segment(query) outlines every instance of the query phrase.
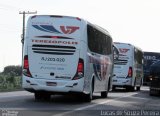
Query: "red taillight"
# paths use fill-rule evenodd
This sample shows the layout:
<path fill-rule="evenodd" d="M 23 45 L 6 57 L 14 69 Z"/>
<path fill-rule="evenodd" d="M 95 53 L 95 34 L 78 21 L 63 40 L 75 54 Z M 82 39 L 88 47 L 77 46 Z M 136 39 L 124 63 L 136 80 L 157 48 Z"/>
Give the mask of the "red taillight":
<path fill-rule="evenodd" d="M 83 62 L 79 62 L 78 65 L 77 72 L 83 72 L 84 68 L 83 70 L 84 65 L 83 67 Z"/>
<path fill-rule="evenodd" d="M 79 59 L 79 62 L 78 63 L 76 75 L 74 76 L 73 80 L 76 80 L 82 78 L 84 75 L 84 63 L 83 59 Z"/>
<path fill-rule="evenodd" d="M 24 56 L 24 64 L 23 68 L 26 69 L 30 68 L 29 67 L 28 56 L 26 56 L 28 55 Z"/>
<path fill-rule="evenodd" d="M 28 55 L 25 55 L 24 57 L 23 70 L 23 74 L 26 76 L 31 77 L 31 74 L 29 70 L 29 66 Z"/>
<path fill-rule="evenodd" d="M 132 77 L 133 72 L 132 67 L 129 67 L 128 73 L 128 77 Z"/>

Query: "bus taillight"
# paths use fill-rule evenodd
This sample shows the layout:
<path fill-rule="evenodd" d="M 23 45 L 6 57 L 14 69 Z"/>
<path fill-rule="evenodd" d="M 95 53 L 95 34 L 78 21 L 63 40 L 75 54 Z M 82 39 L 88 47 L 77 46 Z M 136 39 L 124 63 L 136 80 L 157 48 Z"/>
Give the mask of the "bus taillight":
<path fill-rule="evenodd" d="M 132 77 L 133 72 L 132 67 L 129 67 L 128 73 L 128 77 Z"/>
<path fill-rule="evenodd" d="M 83 64 L 84 66 L 83 61 L 79 61 L 77 69 L 78 74 L 79 72 L 83 73 L 84 69 L 84 68 Z"/>
<path fill-rule="evenodd" d="M 31 74 L 29 70 L 29 66 L 28 55 L 26 55 L 24 56 L 23 69 L 23 74 L 26 76 L 31 77 Z"/>
<path fill-rule="evenodd" d="M 72 79 L 75 80 L 82 78 L 84 75 L 84 63 L 83 59 L 79 59 L 78 65 L 77 68 L 77 72 L 74 78 Z"/>

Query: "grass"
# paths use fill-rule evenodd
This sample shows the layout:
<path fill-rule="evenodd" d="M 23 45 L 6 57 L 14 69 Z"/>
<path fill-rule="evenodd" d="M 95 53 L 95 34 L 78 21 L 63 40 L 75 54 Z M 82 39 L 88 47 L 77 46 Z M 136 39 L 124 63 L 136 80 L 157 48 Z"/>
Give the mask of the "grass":
<path fill-rule="evenodd" d="M 22 90 L 21 81 L 21 76 L 17 76 L 5 75 L 0 75 L 0 92 L 7 92 L 11 91 Z"/>

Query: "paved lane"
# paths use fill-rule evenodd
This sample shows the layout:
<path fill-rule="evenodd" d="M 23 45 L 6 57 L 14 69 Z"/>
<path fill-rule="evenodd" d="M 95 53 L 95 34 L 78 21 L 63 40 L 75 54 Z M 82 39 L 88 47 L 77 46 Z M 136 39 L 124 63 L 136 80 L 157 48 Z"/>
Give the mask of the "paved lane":
<path fill-rule="evenodd" d="M 157 97 L 149 96 L 149 88 L 147 87 L 142 87 L 142 91 L 128 92 L 123 89 L 119 89 L 113 92 L 109 92 L 108 98 L 104 99 L 100 98 L 100 94 L 94 94 L 94 98 L 91 103 L 89 103 L 81 102 L 76 96 L 68 95 L 63 96 L 61 95 L 53 95 L 50 101 L 35 101 L 34 99 L 34 95 L 31 93 L 24 91 L 12 92 L 4 93 L 0 93 L 0 104 L 1 114 L 8 111 L 16 111 L 23 116 L 32 115 L 32 114 L 42 116 L 63 116 L 61 115 L 68 116 L 73 115 L 73 116 L 78 114 L 79 116 L 84 115 L 93 115 L 91 116 L 104 115 L 108 113 L 109 110 L 110 111 L 115 111 L 113 112 L 109 112 L 113 115 L 119 113 L 117 114 L 123 113 L 132 110 L 142 111 L 145 110 L 160 110 L 160 97 Z"/>

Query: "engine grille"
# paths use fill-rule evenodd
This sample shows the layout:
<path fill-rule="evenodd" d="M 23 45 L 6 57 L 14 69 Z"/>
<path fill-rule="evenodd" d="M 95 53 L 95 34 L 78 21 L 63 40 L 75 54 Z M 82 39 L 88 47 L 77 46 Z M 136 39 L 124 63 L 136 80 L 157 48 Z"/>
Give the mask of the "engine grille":
<path fill-rule="evenodd" d="M 75 52 L 76 48 L 73 46 L 65 46 L 51 45 L 44 45 L 34 44 L 33 46 L 32 44 L 32 49 L 34 53 L 45 54 L 60 55 L 73 55 Z"/>

